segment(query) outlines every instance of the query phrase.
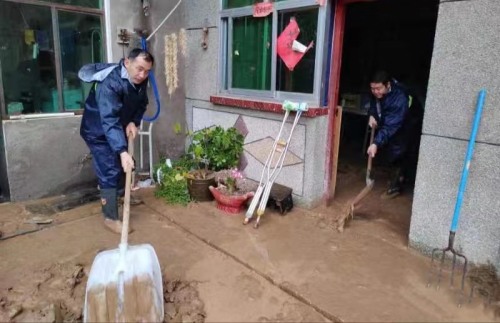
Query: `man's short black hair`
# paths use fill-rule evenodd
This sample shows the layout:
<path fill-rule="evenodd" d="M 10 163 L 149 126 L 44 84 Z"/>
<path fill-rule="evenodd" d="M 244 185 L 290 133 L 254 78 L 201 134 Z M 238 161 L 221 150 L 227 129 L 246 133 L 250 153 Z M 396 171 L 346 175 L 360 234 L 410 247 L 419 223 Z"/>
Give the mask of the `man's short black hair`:
<path fill-rule="evenodd" d="M 151 62 L 149 63 L 154 64 L 154 58 L 152 54 L 146 50 L 144 50 L 140 48 L 135 48 L 131 50 L 128 56 L 128 59 L 133 60 L 138 57 L 141 56 L 143 57 L 146 62 Z"/>
<path fill-rule="evenodd" d="M 372 74 L 371 78 L 370 79 L 370 83 L 379 83 L 386 84 L 390 82 L 391 80 L 389 73 L 384 70 L 379 70 Z"/>

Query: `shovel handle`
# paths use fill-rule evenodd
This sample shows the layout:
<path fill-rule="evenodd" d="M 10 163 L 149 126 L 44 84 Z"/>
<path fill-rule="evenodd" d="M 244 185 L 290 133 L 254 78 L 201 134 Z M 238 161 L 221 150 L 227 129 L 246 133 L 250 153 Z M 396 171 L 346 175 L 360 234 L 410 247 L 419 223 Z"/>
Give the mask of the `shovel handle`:
<path fill-rule="evenodd" d="M 121 244 L 125 246 L 128 242 L 128 230 L 129 226 L 130 208 L 131 181 L 132 175 L 132 169 L 126 172 L 125 188 L 125 192 L 123 210 L 123 219 L 121 237 Z M 134 141 L 131 135 L 128 138 L 128 152 L 131 157 L 134 153 Z"/>
<path fill-rule="evenodd" d="M 367 175 L 368 177 L 371 172 L 372 166 L 372 159 L 373 159 L 369 154 L 368 158 L 367 171 Z M 370 141 L 370 145 L 373 144 L 375 133 L 375 127 L 373 127 L 371 128 Z"/>

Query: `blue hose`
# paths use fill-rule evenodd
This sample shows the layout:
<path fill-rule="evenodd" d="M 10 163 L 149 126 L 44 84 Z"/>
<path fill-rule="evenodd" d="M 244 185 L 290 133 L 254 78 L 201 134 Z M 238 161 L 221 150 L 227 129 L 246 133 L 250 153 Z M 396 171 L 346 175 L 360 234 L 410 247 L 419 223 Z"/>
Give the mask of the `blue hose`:
<path fill-rule="evenodd" d="M 152 117 L 143 116 L 143 120 L 147 121 L 148 122 L 152 122 L 156 120 L 159 116 L 161 109 L 160 101 L 159 96 L 158 90 L 155 77 L 153 72 L 152 69 L 149 73 L 149 80 L 152 86 L 155 97 L 155 101 L 156 103 L 157 109 L 155 113 Z M 143 36 L 141 39 L 141 45 L 143 50 L 147 50 L 147 44 L 146 40 Z"/>

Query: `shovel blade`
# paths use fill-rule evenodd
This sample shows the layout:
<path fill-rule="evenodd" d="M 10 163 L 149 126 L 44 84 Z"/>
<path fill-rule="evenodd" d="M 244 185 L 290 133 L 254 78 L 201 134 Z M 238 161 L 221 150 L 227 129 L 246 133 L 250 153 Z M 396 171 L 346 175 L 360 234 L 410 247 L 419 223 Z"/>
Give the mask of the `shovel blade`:
<path fill-rule="evenodd" d="M 84 311 L 84 322 L 109 322 L 113 321 L 130 322 L 163 322 L 164 309 L 163 304 L 163 289 L 160 265 L 153 247 L 147 244 L 133 246 L 129 246 L 125 254 L 125 259 L 121 259 L 120 250 L 116 249 L 101 252 L 95 258 L 90 272 L 87 284 Z M 118 269 L 122 267 L 125 269 L 120 273 Z"/>

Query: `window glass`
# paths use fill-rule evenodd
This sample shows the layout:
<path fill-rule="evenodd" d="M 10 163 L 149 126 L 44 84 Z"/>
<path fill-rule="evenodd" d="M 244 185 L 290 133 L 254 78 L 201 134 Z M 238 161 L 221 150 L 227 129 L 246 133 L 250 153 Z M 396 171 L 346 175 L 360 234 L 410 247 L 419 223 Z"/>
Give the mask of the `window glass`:
<path fill-rule="evenodd" d="M 0 57 L 7 114 L 11 115 L 25 113 L 53 112 L 53 108 L 48 108 L 46 102 L 54 100 L 52 92 L 57 89 L 52 24 L 50 8 L 16 3 L 5 1 L 0 1 Z M 52 105 L 58 106 L 57 95 Z"/>
<path fill-rule="evenodd" d="M 224 0 L 223 3 L 223 8 L 226 9 L 241 7 L 252 5 L 253 5 L 255 1 L 253 0 Z"/>
<path fill-rule="evenodd" d="M 284 30 L 293 16 L 299 25 L 300 31 L 297 41 L 306 46 L 312 41 L 314 41 L 313 47 L 309 49 L 292 71 L 290 71 L 278 56 L 277 65 L 276 90 L 281 91 L 303 93 L 313 93 L 314 85 L 315 60 L 316 54 L 315 46 L 317 42 L 317 30 L 318 8 L 300 11 L 286 12 L 279 13 L 278 18 L 278 35 Z"/>
<path fill-rule="evenodd" d="M 85 7 L 100 9 L 102 8 L 102 1 L 100 0 L 44 0 L 50 2 L 63 4 L 68 5 L 80 6 Z"/>
<path fill-rule="evenodd" d="M 232 51 L 230 56 L 232 60 L 232 88 L 259 90 L 270 90 L 271 86 L 271 77 L 272 27 L 271 25 L 272 19 L 271 15 L 265 18 L 254 18 L 250 16 L 233 18 L 233 28 Z"/>
<path fill-rule="evenodd" d="M 102 44 L 101 20 L 99 16 L 88 15 L 63 11 L 59 11 L 59 29 L 61 56 L 63 83 L 63 92 L 64 106 L 65 110 L 73 110 L 83 108 L 85 97 L 90 88 L 91 84 L 80 81 L 77 74 L 79 70 L 84 64 L 103 61 Z M 53 90 L 52 97 L 57 97 L 57 90 Z"/>

